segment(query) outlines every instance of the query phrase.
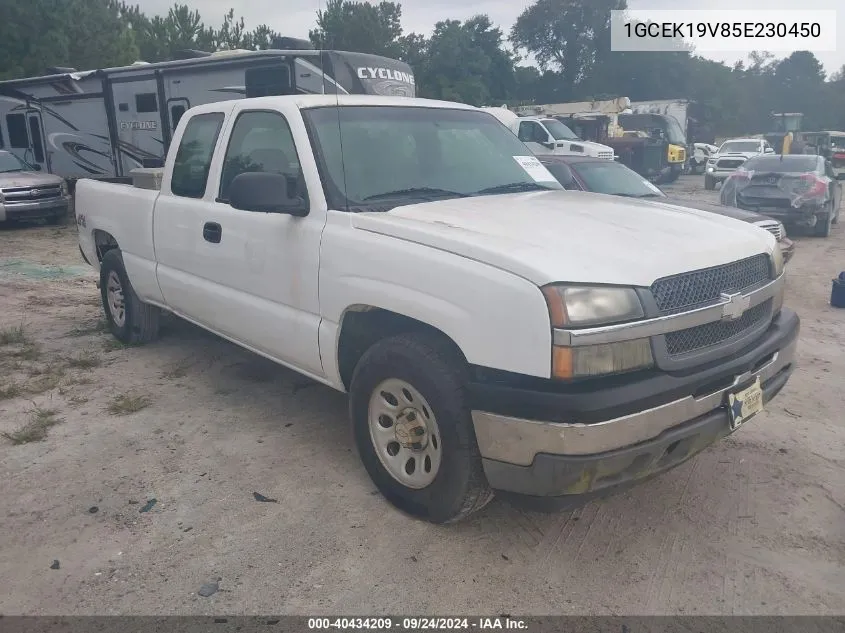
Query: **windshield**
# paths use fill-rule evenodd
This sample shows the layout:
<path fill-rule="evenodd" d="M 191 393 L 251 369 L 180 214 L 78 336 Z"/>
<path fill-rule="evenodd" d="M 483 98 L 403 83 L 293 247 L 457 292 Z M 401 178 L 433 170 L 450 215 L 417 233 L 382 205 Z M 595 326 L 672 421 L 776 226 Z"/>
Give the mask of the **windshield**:
<path fill-rule="evenodd" d="M 667 121 L 666 128 L 666 136 L 668 141 L 673 144 L 680 145 L 686 145 L 686 139 L 685 134 L 677 120 L 672 116 L 666 116 Z"/>
<path fill-rule="evenodd" d="M 586 190 L 592 192 L 631 197 L 666 197 L 655 185 L 624 165 L 610 161 L 574 162 L 570 165 L 577 173 L 586 186 Z"/>
<path fill-rule="evenodd" d="M 719 153 L 731 153 L 754 152 L 760 152 L 760 143 L 755 141 L 728 141 L 723 143 L 719 150 Z"/>
<path fill-rule="evenodd" d="M 0 152 L 0 173 L 16 172 L 21 171 L 32 171 L 32 167 L 25 163 L 12 154 L 7 152 Z"/>
<path fill-rule="evenodd" d="M 555 119 L 543 119 L 541 122 L 546 128 L 555 140 L 581 140 L 568 126 Z"/>
<path fill-rule="evenodd" d="M 471 110 L 417 107 L 363 106 L 310 108 L 303 111 L 331 208 L 340 209 L 385 210 L 390 207 L 428 200 L 526 190 L 562 189 L 560 185 L 518 138 L 489 113 Z"/>
<path fill-rule="evenodd" d="M 803 155 L 765 156 L 761 155 L 750 159 L 744 163 L 743 168 L 746 171 L 762 171 L 780 173 L 814 172 L 818 167 L 818 157 L 815 155 Z"/>

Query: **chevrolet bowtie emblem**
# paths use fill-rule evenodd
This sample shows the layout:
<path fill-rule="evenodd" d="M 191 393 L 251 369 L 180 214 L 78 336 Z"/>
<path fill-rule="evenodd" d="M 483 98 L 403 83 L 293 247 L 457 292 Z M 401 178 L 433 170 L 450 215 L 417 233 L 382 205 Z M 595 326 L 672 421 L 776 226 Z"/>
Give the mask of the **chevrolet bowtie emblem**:
<path fill-rule="evenodd" d="M 722 320 L 731 321 L 740 318 L 750 306 L 750 297 L 737 293 L 733 294 L 721 293 L 721 300 L 723 301 L 722 308 Z"/>

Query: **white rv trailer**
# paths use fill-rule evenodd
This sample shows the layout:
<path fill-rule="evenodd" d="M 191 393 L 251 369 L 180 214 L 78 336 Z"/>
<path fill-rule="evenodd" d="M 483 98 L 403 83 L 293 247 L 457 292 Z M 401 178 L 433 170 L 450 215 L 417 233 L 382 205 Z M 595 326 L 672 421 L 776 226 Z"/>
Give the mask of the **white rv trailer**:
<path fill-rule="evenodd" d="M 191 107 L 218 101 L 257 96 L 308 93 L 371 94 L 414 97 L 416 93 L 413 71 L 406 63 L 380 56 L 351 52 L 316 50 L 267 50 L 208 53 L 191 51 L 192 58 L 158 63 L 137 62 L 129 66 L 96 70 L 55 69 L 54 74 L 0 82 L 0 147 L 43 170 L 69 179 L 86 178 L 128 177 L 131 170 L 163 160 L 180 116 Z"/>

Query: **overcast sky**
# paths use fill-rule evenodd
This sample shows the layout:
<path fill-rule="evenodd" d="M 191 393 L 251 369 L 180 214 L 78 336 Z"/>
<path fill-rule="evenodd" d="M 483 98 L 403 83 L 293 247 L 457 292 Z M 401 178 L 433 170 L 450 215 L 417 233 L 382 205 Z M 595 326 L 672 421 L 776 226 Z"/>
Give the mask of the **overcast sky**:
<path fill-rule="evenodd" d="M 436 22 L 445 19 L 465 19 L 484 12 L 507 33 L 519 15 L 533 0 L 401 0 L 404 32 L 417 32 L 429 35 Z M 309 29 L 314 27 L 316 11 L 325 4 L 325 0 L 249 0 L 236 9 L 236 14 L 242 14 L 249 28 L 264 22 L 283 35 L 306 38 Z M 836 9 L 839 1 L 833 0 L 706 0 L 627 0 L 631 9 L 706 9 L 717 12 L 721 9 Z M 177 0 L 199 10 L 205 22 L 216 27 L 221 24 L 223 14 L 236 4 L 233 0 Z M 845 63 L 845 7 L 837 14 L 837 36 L 838 50 L 834 52 L 816 53 L 828 73 L 833 73 Z M 146 14 L 165 14 L 175 0 L 135 0 Z M 747 53 L 739 52 L 735 54 L 702 55 L 729 63 L 746 57 Z M 787 54 L 779 53 L 779 57 Z"/>

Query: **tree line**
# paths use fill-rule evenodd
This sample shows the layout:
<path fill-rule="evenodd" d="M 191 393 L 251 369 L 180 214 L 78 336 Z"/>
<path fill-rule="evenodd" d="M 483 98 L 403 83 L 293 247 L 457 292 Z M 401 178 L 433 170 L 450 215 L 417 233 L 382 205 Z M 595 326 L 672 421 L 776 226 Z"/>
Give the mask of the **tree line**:
<path fill-rule="evenodd" d="M 403 32 L 401 3 L 385 0 L 374 3 L 348 0 L 327 0 L 307 38 L 317 47 L 379 54 L 405 61 L 414 68 L 419 96 L 486 105 L 569 102 L 629 96 L 633 101 L 682 98 L 699 102 L 710 115 L 713 128 L 722 136 L 770 131 L 770 112 L 804 112 L 804 129 L 845 129 L 845 66 L 828 78 L 819 60 L 810 52 L 798 51 L 779 61 L 760 51 L 731 66 L 709 60 L 681 47 L 675 52 L 614 52 L 610 50 L 610 10 L 626 10 L 626 0 L 535 0 L 506 32 L 483 14 L 464 20 L 439 21 L 430 35 Z M 172 59 L 182 50 L 265 49 L 283 47 L 285 35 L 266 23 L 247 30 L 244 19 L 229 9 L 216 27 L 204 23 L 198 11 L 177 3 L 164 15 L 148 16 L 137 7 L 120 0 L 28 0 L 0 3 L 0 79 L 41 75 L 49 67 L 64 66 L 87 69 L 124 65 L 139 60 L 151 62 Z"/>

